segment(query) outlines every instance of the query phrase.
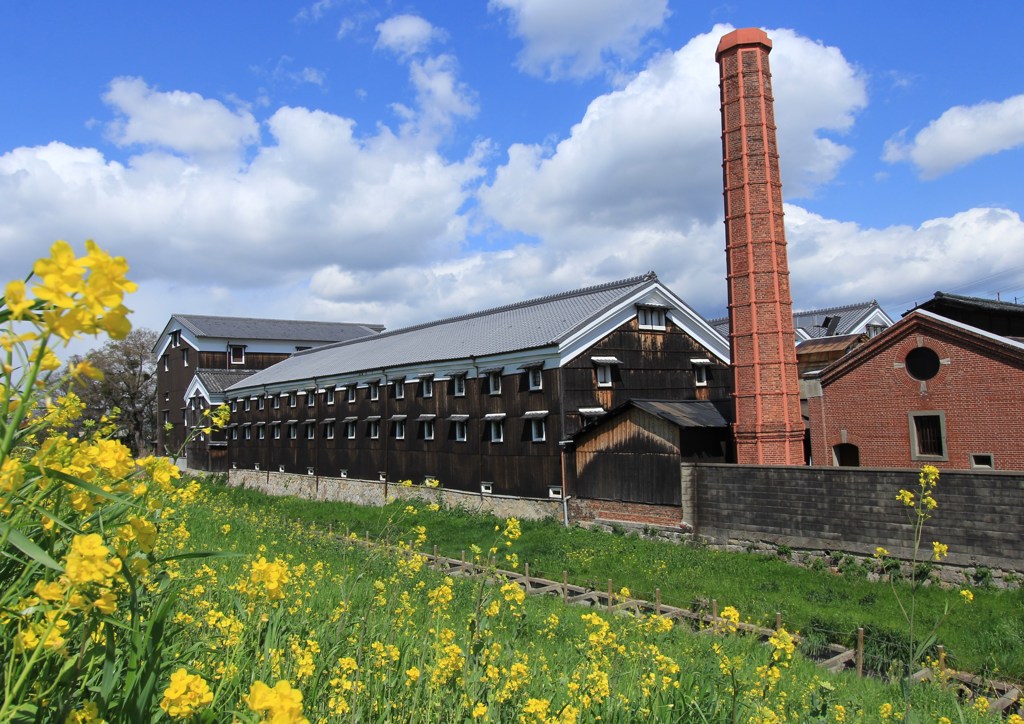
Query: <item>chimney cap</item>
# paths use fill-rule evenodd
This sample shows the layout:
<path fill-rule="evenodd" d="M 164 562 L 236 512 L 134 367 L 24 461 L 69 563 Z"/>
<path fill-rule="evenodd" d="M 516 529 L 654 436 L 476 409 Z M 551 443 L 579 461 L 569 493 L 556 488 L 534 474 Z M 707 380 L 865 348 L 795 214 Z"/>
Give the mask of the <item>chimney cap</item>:
<path fill-rule="evenodd" d="M 759 28 L 741 28 L 733 31 L 723 36 L 720 41 L 716 51 L 716 60 L 725 52 L 737 46 L 760 45 L 764 46 L 769 53 L 772 47 L 772 42 L 764 31 Z"/>

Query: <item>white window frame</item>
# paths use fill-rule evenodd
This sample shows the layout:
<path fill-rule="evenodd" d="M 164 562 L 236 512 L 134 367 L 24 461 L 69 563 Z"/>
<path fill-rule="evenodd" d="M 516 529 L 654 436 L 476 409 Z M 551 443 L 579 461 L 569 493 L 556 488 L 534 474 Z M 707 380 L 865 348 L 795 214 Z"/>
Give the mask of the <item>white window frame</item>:
<path fill-rule="evenodd" d="M 297 407 L 297 392 L 289 392 L 289 408 L 293 408 Z"/>
<path fill-rule="evenodd" d="M 250 398 L 246 397 L 243 402 L 243 411 L 248 413 L 251 409 L 251 402 Z"/>
<path fill-rule="evenodd" d="M 433 394 L 434 382 L 433 377 L 423 377 L 420 381 L 421 398 L 432 398 Z"/>
<path fill-rule="evenodd" d="M 329 440 L 333 440 L 335 436 L 335 422 L 325 422 L 324 425 L 324 437 Z"/>
<path fill-rule="evenodd" d="M 405 379 L 403 378 L 394 381 L 394 399 L 399 400 L 405 398 Z"/>
<path fill-rule="evenodd" d="M 466 393 L 466 378 L 465 374 L 455 375 L 452 379 L 453 383 L 453 396 L 458 397 L 464 397 Z"/>
<path fill-rule="evenodd" d="M 243 428 L 243 439 L 247 441 L 251 439 L 251 427 L 247 426 Z"/>
<path fill-rule="evenodd" d="M 599 388 L 607 388 L 613 386 L 612 375 L 612 365 L 608 364 L 600 364 L 595 366 L 596 381 Z"/>
<path fill-rule="evenodd" d="M 695 365 L 693 369 L 694 371 L 695 387 L 704 387 L 708 386 L 707 367 L 703 365 Z"/>
<path fill-rule="evenodd" d="M 258 429 L 258 433 L 257 438 L 260 440 L 264 440 L 266 436 L 265 433 L 265 426 L 260 425 L 257 429 Z"/>
<path fill-rule="evenodd" d="M 346 387 L 346 400 L 349 405 L 356 402 L 356 384 L 352 384 Z"/>
<path fill-rule="evenodd" d="M 396 440 L 404 440 L 406 435 L 406 420 L 396 420 L 394 423 L 394 436 Z"/>
<path fill-rule="evenodd" d="M 281 425 L 274 425 L 273 428 L 272 439 L 277 440 L 281 439 Z"/>
<path fill-rule="evenodd" d="M 189 364 L 188 357 L 188 352 L 189 352 L 188 348 L 183 348 L 182 351 L 183 366 L 188 368 Z"/>
<path fill-rule="evenodd" d="M 454 438 L 456 442 L 466 442 L 468 438 L 468 422 L 461 420 L 453 421 L 454 429 Z"/>
<path fill-rule="evenodd" d="M 931 410 L 927 411 L 916 411 L 908 412 L 910 443 L 911 460 L 918 461 L 949 461 L 949 451 L 945 415 L 944 411 Z M 916 418 L 937 417 L 939 423 L 940 441 L 942 448 L 942 454 L 920 453 Z"/>
<path fill-rule="evenodd" d="M 257 407 L 259 411 L 265 410 L 265 396 L 262 395 L 258 397 Z"/>
<path fill-rule="evenodd" d="M 374 401 L 379 400 L 379 382 L 374 381 L 368 384 L 368 394 L 369 400 Z"/>
<path fill-rule="evenodd" d="M 289 429 L 289 440 L 297 440 L 297 427 L 298 423 L 291 423 L 288 425 Z"/>
<path fill-rule="evenodd" d="M 316 423 L 305 422 L 306 432 L 306 436 L 305 436 L 307 440 L 315 440 L 315 433 Z"/>
<path fill-rule="evenodd" d="M 334 388 L 330 388 L 325 391 L 325 404 L 330 405 L 335 405 L 335 392 Z"/>
<path fill-rule="evenodd" d="M 272 408 L 276 410 L 281 408 L 280 407 L 280 396 L 275 394 L 273 397 L 273 401 Z"/>
<path fill-rule="evenodd" d="M 491 443 L 504 443 L 504 420 L 492 420 L 488 421 L 489 427 L 489 435 Z"/>
<path fill-rule="evenodd" d="M 639 306 L 637 312 L 638 328 L 642 330 L 654 330 L 663 331 L 667 328 L 666 321 L 666 313 L 664 309 L 652 307 Z"/>
<path fill-rule="evenodd" d="M 349 421 L 345 423 L 346 427 L 346 439 L 350 440 L 354 440 L 356 437 L 356 421 Z"/>
<path fill-rule="evenodd" d="M 530 420 L 531 428 L 531 442 L 546 442 L 546 422 L 545 418 L 534 418 Z"/>
<path fill-rule="evenodd" d="M 500 371 L 496 371 L 487 373 L 488 395 L 500 395 L 502 390 L 502 380 Z"/>
<path fill-rule="evenodd" d="M 232 399 L 231 402 L 231 412 L 237 412 L 237 399 Z"/>
<path fill-rule="evenodd" d="M 307 393 L 307 407 L 315 407 L 315 391 L 311 391 Z"/>
<path fill-rule="evenodd" d="M 238 429 L 236 428 L 232 428 L 231 431 L 231 439 L 233 440 L 237 440 L 238 438 Z"/>
<path fill-rule="evenodd" d="M 245 365 L 245 345 L 229 345 L 229 360 L 231 365 Z M 240 351 L 241 355 L 236 357 L 236 351 Z"/>
<path fill-rule="evenodd" d="M 433 420 L 424 420 L 420 422 L 422 431 L 423 440 L 430 441 L 435 439 L 435 425 Z"/>
<path fill-rule="evenodd" d="M 531 391 L 538 391 L 543 389 L 543 371 L 541 367 L 532 367 L 527 370 L 528 380 L 528 389 Z"/>
<path fill-rule="evenodd" d="M 169 358 L 167 354 L 164 354 L 162 360 L 163 358 L 163 371 L 165 372 L 169 372 Z"/>
<path fill-rule="evenodd" d="M 379 439 L 380 435 L 380 421 L 376 420 L 370 420 L 367 424 L 367 436 L 371 439 Z"/>

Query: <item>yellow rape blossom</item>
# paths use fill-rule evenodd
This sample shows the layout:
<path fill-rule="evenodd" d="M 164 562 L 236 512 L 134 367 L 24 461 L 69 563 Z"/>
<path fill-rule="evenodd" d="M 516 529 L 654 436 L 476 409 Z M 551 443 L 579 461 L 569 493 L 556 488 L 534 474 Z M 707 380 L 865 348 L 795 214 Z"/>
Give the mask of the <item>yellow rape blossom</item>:
<path fill-rule="evenodd" d="M 181 667 L 171 675 L 170 683 L 163 693 L 163 697 L 159 706 L 172 718 L 188 718 L 196 712 L 212 703 L 213 695 L 207 683 L 201 676 L 188 673 L 187 669 Z"/>
<path fill-rule="evenodd" d="M 301 691 L 293 689 L 288 681 L 284 680 L 278 681 L 273 688 L 258 680 L 252 684 L 249 694 L 243 700 L 250 710 L 261 715 L 261 721 L 273 724 L 309 724 L 308 720 L 302 714 L 302 705 L 303 697 Z"/>
<path fill-rule="evenodd" d="M 75 535 L 65 563 L 65 571 L 70 582 L 75 585 L 103 584 L 108 583 L 121 569 L 121 560 L 115 557 L 107 558 L 111 553 L 110 549 L 104 545 L 102 537 L 98 534 Z"/>

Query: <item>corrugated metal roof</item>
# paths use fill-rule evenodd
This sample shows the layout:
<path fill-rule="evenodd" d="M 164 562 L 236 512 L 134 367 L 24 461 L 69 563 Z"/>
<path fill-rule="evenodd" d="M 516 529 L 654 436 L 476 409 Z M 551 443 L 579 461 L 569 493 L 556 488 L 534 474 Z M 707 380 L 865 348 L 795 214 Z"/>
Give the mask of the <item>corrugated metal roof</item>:
<path fill-rule="evenodd" d="M 810 338 L 820 338 L 828 336 L 825 321 L 826 317 L 838 317 L 839 321 L 832 336 L 838 336 L 847 334 L 874 311 L 880 308 L 876 300 L 814 310 L 793 312 L 794 328 L 802 331 Z M 729 317 L 722 317 L 708 321 L 720 334 L 727 338 L 729 334 Z"/>
<path fill-rule="evenodd" d="M 690 401 L 667 401 L 645 400 L 632 400 L 627 403 L 681 427 L 728 427 L 729 423 L 715 404 L 710 401 L 694 400 Z"/>
<path fill-rule="evenodd" d="M 382 331 L 384 327 L 378 324 L 341 323 L 293 320 L 249 318 L 183 314 L 172 314 L 173 318 L 196 336 L 222 338 L 237 340 L 266 340 L 299 341 L 330 343 L 350 340 Z"/>
<path fill-rule="evenodd" d="M 388 331 L 381 334 L 301 352 L 249 378 L 245 386 L 265 385 L 384 369 L 396 366 L 480 357 L 548 346 L 559 343 L 584 324 L 639 288 L 658 281 L 654 272 L 645 275 L 540 298 L 402 329 Z"/>
<path fill-rule="evenodd" d="M 233 369 L 229 370 L 219 369 L 201 369 L 196 372 L 196 376 L 208 393 L 213 394 L 222 393 L 230 386 L 242 381 L 256 372 L 256 370 L 243 370 Z"/>

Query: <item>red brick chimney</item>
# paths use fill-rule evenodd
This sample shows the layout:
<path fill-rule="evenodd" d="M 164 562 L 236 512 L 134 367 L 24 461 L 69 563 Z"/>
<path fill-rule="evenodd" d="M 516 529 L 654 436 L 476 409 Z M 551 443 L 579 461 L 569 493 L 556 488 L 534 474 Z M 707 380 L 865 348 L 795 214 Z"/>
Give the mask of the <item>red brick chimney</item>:
<path fill-rule="evenodd" d="M 768 57 L 773 43 L 761 29 L 745 28 L 723 36 L 715 55 L 720 67 L 724 194 L 731 353 L 734 378 L 735 421 L 733 427 L 738 464 L 803 465 L 804 426 L 801 415 L 779 168 Z"/>

